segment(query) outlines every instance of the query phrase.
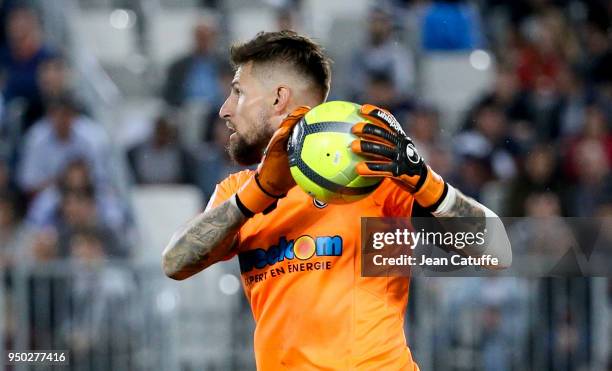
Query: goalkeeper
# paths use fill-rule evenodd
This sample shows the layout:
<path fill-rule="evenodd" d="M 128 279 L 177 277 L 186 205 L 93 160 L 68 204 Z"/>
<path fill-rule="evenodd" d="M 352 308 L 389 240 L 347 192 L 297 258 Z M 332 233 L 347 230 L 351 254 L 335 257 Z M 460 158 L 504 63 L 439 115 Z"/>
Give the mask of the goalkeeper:
<path fill-rule="evenodd" d="M 205 210 L 174 234 L 163 254 L 163 269 L 169 277 L 179 280 L 186 279 L 215 263 L 238 255 L 245 293 L 251 305 L 256 324 L 254 345 L 257 368 L 261 370 L 279 370 L 284 369 L 317 370 L 325 369 L 418 370 L 405 340 L 403 320 L 408 298 L 409 277 L 360 277 L 360 217 L 430 215 L 483 217 L 494 213 L 449 185 L 424 162 L 393 116 L 380 108 L 367 104 L 362 106 L 361 115 L 373 123 L 356 124 L 352 130 L 360 139 L 353 143 L 352 150 L 372 159 L 357 166 L 357 171 L 364 176 L 382 176 L 386 178 L 372 194 L 357 202 L 341 205 L 327 205 L 315 202 L 296 186 L 289 170 L 286 149 L 288 137 L 294 125 L 309 109 L 325 101 L 330 87 L 330 63 L 319 46 L 310 39 L 289 31 L 259 33 L 251 41 L 231 47 L 231 61 L 236 70 L 229 95 L 219 113 L 232 131 L 227 151 L 239 163 L 245 165 L 259 164 L 256 170 L 246 170 L 233 174 L 218 184 Z M 301 248 L 314 248 L 314 241 L 323 253 L 305 257 L 308 269 L 295 271 L 295 257 L 301 258 Z M 504 267 L 511 263 L 510 247 L 492 251 Z"/>

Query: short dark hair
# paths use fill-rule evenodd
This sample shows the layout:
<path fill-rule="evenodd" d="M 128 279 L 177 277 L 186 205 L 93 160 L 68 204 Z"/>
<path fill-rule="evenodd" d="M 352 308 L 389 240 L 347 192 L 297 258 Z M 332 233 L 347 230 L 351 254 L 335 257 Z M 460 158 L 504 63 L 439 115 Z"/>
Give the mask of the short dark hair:
<path fill-rule="evenodd" d="M 330 88 L 331 72 L 330 65 L 331 61 L 324 53 L 322 47 L 309 38 L 288 30 L 273 32 L 260 32 L 252 39 L 244 43 L 234 44 L 230 49 L 230 61 L 235 68 L 249 62 L 259 63 L 284 62 L 293 65 L 299 73 L 313 82 L 320 91 L 323 99 L 328 95 Z"/>

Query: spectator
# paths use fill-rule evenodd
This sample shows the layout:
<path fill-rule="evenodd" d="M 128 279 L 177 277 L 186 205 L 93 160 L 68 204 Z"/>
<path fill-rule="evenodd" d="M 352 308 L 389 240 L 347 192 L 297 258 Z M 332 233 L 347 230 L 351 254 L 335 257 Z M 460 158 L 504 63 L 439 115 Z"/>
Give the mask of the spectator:
<path fill-rule="evenodd" d="M 534 191 L 525 198 L 523 206 L 526 212 L 525 216 L 532 218 L 557 218 L 561 216 L 561 205 L 559 197 L 554 193 L 545 191 L 543 192 Z M 552 246 L 549 248 L 553 249 L 557 247 Z"/>
<path fill-rule="evenodd" d="M 133 339 L 129 339 L 130 329 L 135 323 L 134 318 L 129 312 L 130 295 L 134 294 L 134 282 L 129 274 L 122 267 L 105 263 L 107 256 L 103 241 L 103 235 L 94 229 L 80 228 L 71 235 L 69 241 L 70 256 L 75 266 L 75 273 L 71 280 L 66 300 L 73 305 L 71 313 L 66 312 L 61 327 L 62 338 L 72 357 L 71 363 L 82 366 L 89 370 L 109 370 L 116 366 L 110 364 L 113 359 L 123 364 L 128 361 Z"/>
<path fill-rule="evenodd" d="M 55 53 L 48 45 L 44 44 L 42 34 L 41 25 L 37 15 L 33 9 L 25 7 L 15 7 L 9 12 L 6 25 L 7 39 L 8 43 L 6 48 L 0 51 L 0 68 L 4 73 L 6 80 L 3 93 L 7 106 L 20 97 L 24 102 L 26 111 L 31 104 L 41 104 L 41 93 L 37 81 L 37 75 L 39 66 L 46 61 L 54 57 Z"/>
<path fill-rule="evenodd" d="M 413 140 L 420 153 L 424 158 L 429 157 L 424 154 L 429 152 L 428 148 L 435 145 L 441 139 L 439 123 L 439 115 L 437 111 L 434 107 L 422 104 L 416 106 L 414 110 L 410 116 L 410 120 L 407 126 L 407 130 L 408 134 Z"/>
<path fill-rule="evenodd" d="M 572 192 L 572 203 L 570 211 L 572 216 L 593 216 L 599 205 L 603 203 L 612 192 L 612 175 L 610 171 L 610 163 L 605 149 L 601 142 L 593 140 L 584 140 L 575 149 L 575 163 L 577 167 L 577 183 Z"/>
<path fill-rule="evenodd" d="M 24 113 L 24 130 L 30 127 L 30 125 L 36 122 L 43 117 L 46 110 L 45 106 L 49 102 L 59 98 L 70 91 L 69 71 L 65 61 L 61 58 L 54 57 L 42 62 L 39 66 L 37 72 L 37 85 L 40 93 L 41 99 L 30 103 Z"/>
<path fill-rule="evenodd" d="M 483 359 L 483 370 L 488 371 L 509 371 L 511 368 L 511 353 L 509 352 L 510 340 L 509 334 L 505 333 L 502 325 L 503 322 L 500 308 L 491 305 L 486 307 L 482 310 L 483 326 L 481 335 Z"/>
<path fill-rule="evenodd" d="M 192 169 L 193 161 L 190 154 L 178 141 L 176 128 L 165 116 L 159 116 L 156 120 L 152 136 L 143 143 L 137 145 L 128 151 L 128 158 L 136 183 L 141 184 L 172 184 L 193 183 Z"/>
<path fill-rule="evenodd" d="M 223 99 L 219 82 L 219 67 L 221 60 L 215 53 L 215 45 L 217 28 L 212 20 L 200 20 L 193 29 L 193 50 L 172 63 L 168 70 L 165 84 L 163 90 L 163 98 L 169 105 L 178 107 L 189 101 L 201 102 L 211 106 L 217 106 Z"/>
<path fill-rule="evenodd" d="M 31 195 L 41 191 L 53 183 L 68 163 L 76 158 L 85 158 L 93 171 L 94 183 L 101 184 L 108 182 L 110 176 L 109 171 L 110 145 L 106 134 L 103 128 L 86 117 L 78 113 L 77 102 L 70 96 L 64 95 L 48 103 L 47 115 L 32 127 L 26 134 L 22 158 L 18 170 L 18 183 L 23 190 Z"/>
<path fill-rule="evenodd" d="M 568 274 L 567 269 L 572 269 L 576 267 L 562 266 L 558 265 L 566 254 L 577 245 L 576 235 L 570 226 L 561 215 L 561 203 L 559 197 L 553 192 L 534 192 L 526 196 L 523 207 L 526 218 L 519 219 L 509 227 L 508 231 L 510 238 L 513 242 L 513 248 L 519 253 L 539 259 L 540 264 L 521 266 L 516 266 L 516 272 L 532 275 Z M 552 273 L 553 268 L 562 269 Z"/>
<path fill-rule="evenodd" d="M 120 258 L 128 256 L 127 245 L 122 241 L 117 233 L 107 226 L 100 216 L 94 197 L 94 188 L 90 185 L 85 185 L 81 188 L 60 188 L 60 203 L 55 211 L 55 216 L 51 225 L 44 225 L 38 228 L 34 228 L 34 239 L 31 254 L 35 262 L 45 262 L 57 259 L 64 259 L 70 257 L 70 245 L 73 235 L 80 230 L 86 229 L 96 233 L 104 250 L 106 255 Z M 66 186 L 72 182 L 67 182 Z"/>
<path fill-rule="evenodd" d="M 128 255 L 127 248 L 122 242 L 117 234 L 100 220 L 94 197 L 94 191 L 92 187 L 87 187 L 84 189 L 77 190 L 67 189 L 62 189 L 62 198 L 60 207 L 58 211 L 60 217 L 54 227 L 57 232 L 58 238 L 58 252 L 60 257 L 67 257 L 69 254 L 70 238 L 78 229 L 87 228 L 94 230 L 101 235 L 101 242 L 106 252 L 115 257 L 124 257 Z"/>
<path fill-rule="evenodd" d="M 609 30 L 612 25 L 611 18 L 609 14 L 610 8 L 603 3 L 593 2 L 588 2 L 588 20 L 583 27 L 584 51 L 579 65 L 584 77 L 587 92 L 592 92 L 594 96 L 594 100 L 604 111 L 608 119 L 612 121 L 612 69 L 608 66 L 612 65 L 612 43 L 609 36 Z"/>
<path fill-rule="evenodd" d="M 572 46 L 573 34 L 568 31 L 556 12 L 548 11 L 543 14 L 532 18 L 530 22 L 526 22 L 523 32 L 524 41 L 517 50 L 516 73 L 522 88 L 526 90 L 555 90 L 558 73 L 564 63 L 568 62 L 575 52 L 573 51 L 576 47 Z"/>
<path fill-rule="evenodd" d="M 580 134 L 576 136 L 567 138 L 565 158 L 565 171 L 567 179 L 577 179 L 580 168 L 584 165 L 579 162 L 577 151 L 580 147 L 588 148 L 588 143 L 596 144 L 597 150 L 601 149 L 605 158 L 606 163 L 612 164 L 612 136 L 609 129 L 605 114 L 600 107 L 593 105 L 586 108 L 584 126 Z"/>
<path fill-rule="evenodd" d="M 578 135 L 582 130 L 588 103 L 588 97 L 585 88 L 584 82 L 577 70 L 566 65 L 560 71 L 558 77 L 558 83 L 561 100 L 559 106 L 559 135 L 562 137 L 572 137 Z"/>
<path fill-rule="evenodd" d="M 0 315 L 0 320 L 3 320 L 5 325 L 1 333 L 6 344 L 11 344 L 18 327 L 14 324 L 18 323 L 16 310 L 13 304 L 13 293 L 11 289 L 13 284 L 12 277 L 14 267 L 24 261 L 24 247 L 29 246 L 32 242 L 32 234 L 27 226 L 22 220 L 22 209 L 19 198 L 7 188 L 2 188 L 2 181 L 0 178 L 0 285 L 4 285 L 4 290 L 0 294 L 0 298 L 3 302 L 3 309 Z"/>
<path fill-rule="evenodd" d="M 481 27 L 481 22 L 477 11 L 473 6 L 462 0 L 439 0 L 432 2 L 426 10 L 422 21 L 421 42 L 422 48 L 427 51 L 453 51 L 470 50 L 484 47 L 484 37 Z"/>
<path fill-rule="evenodd" d="M 541 144 L 534 147 L 526 157 L 519 173 L 509 186 L 507 200 L 505 215 L 515 217 L 525 216 L 528 212 L 525 209 L 527 199 L 532 193 L 553 192 L 559 194 L 561 189 L 559 169 L 553 146 Z"/>
<path fill-rule="evenodd" d="M 528 343 L 527 336 L 529 331 L 528 312 L 528 288 L 525 281 L 512 277 L 504 277 L 498 276 L 484 278 L 479 291 L 479 303 L 483 320 L 480 339 L 482 345 L 484 370 L 507 369 L 512 369 L 513 361 L 524 358 L 526 353 L 524 346 Z M 496 369 L 495 361 L 501 361 Z"/>
<path fill-rule="evenodd" d="M 100 189 L 100 185 L 96 186 L 93 182 L 91 171 L 86 160 L 81 158 L 77 158 L 69 163 L 58 178 L 57 182 L 40 193 L 33 199 L 30 205 L 27 216 L 27 220 L 30 225 L 38 229 L 52 227 L 58 224 L 60 215 L 59 211 L 63 190 L 82 191 L 92 188 L 95 190 L 95 202 L 98 213 L 98 219 L 118 234 L 124 234 L 126 231 L 127 218 L 117 195 L 113 191 L 111 187 L 104 185 Z"/>
<path fill-rule="evenodd" d="M 457 137 L 455 143 L 456 151 L 460 154 L 472 159 L 479 159 L 485 162 L 492 172 L 493 178 L 505 180 L 512 178 L 516 173 L 516 167 L 512 155 L 516 149 L 511 145 L 513 144 L 508 138 L 508 129 L 506 119 L 500 107 L 493 105 L 484 105 L 478 109 L 475 118 L 475 128 L 467 131 Z"/>
<path fill-rule="evenodd" d="M 608 27 L 610 27 L 610 20 L 606 22 L 598 21 L 590 21 L 585 26 L 585 52 L 582 56 L 582 67 L 589 83 L 594 85 L 598 84 L 600 80 L 610 80 L 609 63 L 612 52 L 611 44 L 608 35 Z"/>
<path fill-rule="evenodd" d="M 563 106 L 569 86 L 568 81 L 563 75 L 569 67 L 568 63 L 576 59 L 578 48 L 575 35 L 556 9 L 543 8 L 535 15 L 530 15 L 523 20 L 521 30 L 516 32 L 514 39 L 499 51 L 501 57 L 514 72 L 519 88 L 512 109 L 507 111 L 509 119 L 514 122 L 511 127 L 512 135 L 524 151 L 537 141 L 555 140 L 561 132 L 561 118 L 564 113 Z"/>
<path fill-rule="evenodd" d="M 29 250 L 25 252 L 25 259 L 22 261 L 27 265 L 35 265 L 41 263 L 51 262 L 59 257 L 58 248 L 57 230 L 51 228 L 47 228 L 45 229 L 33 231 L 32 243 Z"/>
<path fill-rule="evenodd" d="M 209 125 L 212 129 L 212 141 L 202 143 L 200 147 L 196 149 L 195 154 L 196 167 L 197 171 L 196 175 L 197 185 L 208 200 L 214 191 L 216 184 L 228 175 L 241 169 L 241 167 L 231 161 L 226 147 L 229 140 L 230 132 L 225 124 L 224 120 L 215 115 L 214 121 Z"/>
<path fill-rule="evenodd" d="M 457 166 L 453 177 L 454 183 L 453 184 L 460 188 L 462 192 L 470 197 L 480 201 L 481 191 L 487 183 L 495 179 L 492 173 L 490 157 L 486 156 L 482 157 L 485 153 L 479 152 L 472 153 L 466 152 L 459 157 Z"/>
<path fill-rule="evenodd" d="M 573 303 L 570 303 L 558 310 L 559 312 L 555 321 L 552 325 L 553 329 L 553 335 L 549 339 L 551 343 L 550 346 L 554 348 L 555 353 L 563 356 L 556 359 L 551 362 L 555 369 L 562 370 L 583 369 L 588 368 L 589 349 L 588 344 L 589 330 L 580 327 L 577 323 L 574 312 L 570 309 Z"/>
<path fill-rule="evenodd" d="M 393 14 L 389 10 L 381 8 L 375 8 L 369 13 L 368 24 L 368 38 L 365 46 L 355 53 L 352 77 L 352 89 L 356 96 L 360 97 L 367 93 L 364 88 L 367 84 L 369 75 L 386 75 L 393 82 L 395 91 L 402 97 L 409 97 L 414 88 L 414 79 L 415 75 L 414 58 L 412 52 L 398 41 L 395 32 L 392 18 Z"/>
<path fill-rule="evenodd" d="M 436 171 L 446 179 L 448 178 L 454 184 L 457 174 L 455 171 L 456 169 L 455 157 L 453 155 L 452 147 L 447 140 L 437 140 L 429 149 L 427 155 L 428 157 L 426 161 L 431 167 L 436 166 Z"/>
<path fill-rule="evenodd" d="M 495 78 L 492 89 L 479 98 L 474 106 L 468 110 L 468 119 L 463 126 L 470 129 L 475 119 L 474 115 L 478 112 L 479 108 L 486 105 L 494 105 L 499 107 L 510 121 L 530 120 L 531 118 L 526 94 L 521 90 L 513 70 L 505 64 L 497 67 Z"/>
<path fill-rule="evenodd" d="M 448 138 L 444 135 L 444 131 L 440 129 L 439 122 L 439 114 L 435 107 L 420 103 L 415 106 L 412 112 L 408 115 L 409 119 L 406 128 L 407 135 L 412 138 L 421 155 L 429 165 L 436 168 L 436 172 L 446 179 L 450 180 L 454 179 L 454 166 L 452 148 L 448 142 Z"/>
<path fill-rule="evenodd" d="M 30 244 L 31 235 L 28 228 L 21 220 L 21 208 L 18 203 L 18 199 L 12 192 L 6 191 L 0 191 L 0 273 L 4 270 L 12 267 L 16 259 L 18 259 L 23 247 Z"/>
<path fill-rule="evenodd" d="M 405 120 L 412 107 L 411 103 L 406 96 L 400 94 L 397 89 L 395 84 L 389 72 L 376 72 L 368 75 L 366 81 L 365 89 L 362 97 L 360 97 L 359 101 L 377 105 L 390 111 L 402 122 Z"/>

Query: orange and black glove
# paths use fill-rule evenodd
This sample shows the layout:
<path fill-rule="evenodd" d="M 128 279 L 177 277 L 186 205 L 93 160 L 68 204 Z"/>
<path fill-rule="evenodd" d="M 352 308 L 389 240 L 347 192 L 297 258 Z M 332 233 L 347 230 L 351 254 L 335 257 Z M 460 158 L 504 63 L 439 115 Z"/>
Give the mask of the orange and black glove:
<path fill-rule="evenodd" d="M 367 161 L 359 163 L 356 168 L 357 173 L 364 176 L 390 177 L 406 190 L 414 195 L 415 200 L 422 206 L 434 211 L 446 195 L 447 186 L 443 179 L 430 168 L 425 163 L 417 151 L 412 140 L 406 135 L 396 118 L 386 110 L 370 104 L 364 104 L 360 110 L 360 115 L 371 122 L 359 122 L 353 126 L 352 131 L 359 139 L 353 141 L 351 147 L 354 152 L 372 159 Z"/>
<path fill-rule="evenodd" d="M 287 143 L 293 128 L 298 122 L 311 108 L 307 106 L 300 106 L 287 116 L 273 135 L 264 153 L 262 160 L 255 173 L 240 189 L 236 194 L 236 203 L 243 213 L 248 217 L 261 212 L 265 212 L 273 209 L 277 200 L 285 196 L 286 194 L 295 184 L 288 165 Z"/>

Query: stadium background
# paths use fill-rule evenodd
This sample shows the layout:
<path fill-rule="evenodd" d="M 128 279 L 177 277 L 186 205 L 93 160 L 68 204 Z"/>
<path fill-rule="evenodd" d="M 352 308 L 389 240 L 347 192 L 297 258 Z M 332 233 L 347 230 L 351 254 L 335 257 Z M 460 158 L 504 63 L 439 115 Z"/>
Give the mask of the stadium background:
<path fill-rule="evenodd" d="M 252 317 L 239 287 L 237 262 L 222 263 L 180 284 L 162 276 L 159 255 L 175 228 L 203 208 L 216 183 L 235 168 L 223 151 L 228 132 L 216 115 L 233 75 L 226 58 L 229 43 L 253 36 L 257 31 L 293 28 L 319 40 L 334 60 L 331 98 L 372 103 L 387 107 L 399 118 L 428 162 L 446 179 L 503 216 L 610 216 L 612 212 L 612 51 L 610 22 L 612 5 L 609 1 L 497 0 L 464 1 L 264 0 L 1 0 L 0 5 L 0 265 L 0 328 L 6 349 L 71 349 L 74 370 L 253 370 Z M 406 325 L 407 339 L 422 370 L 610 370 L 610 285 L 608 279 L 418 278 L 413 281 Z M 55 138 L 62 130 L 71 132 L 66 146 L 58 146 Z"/>

